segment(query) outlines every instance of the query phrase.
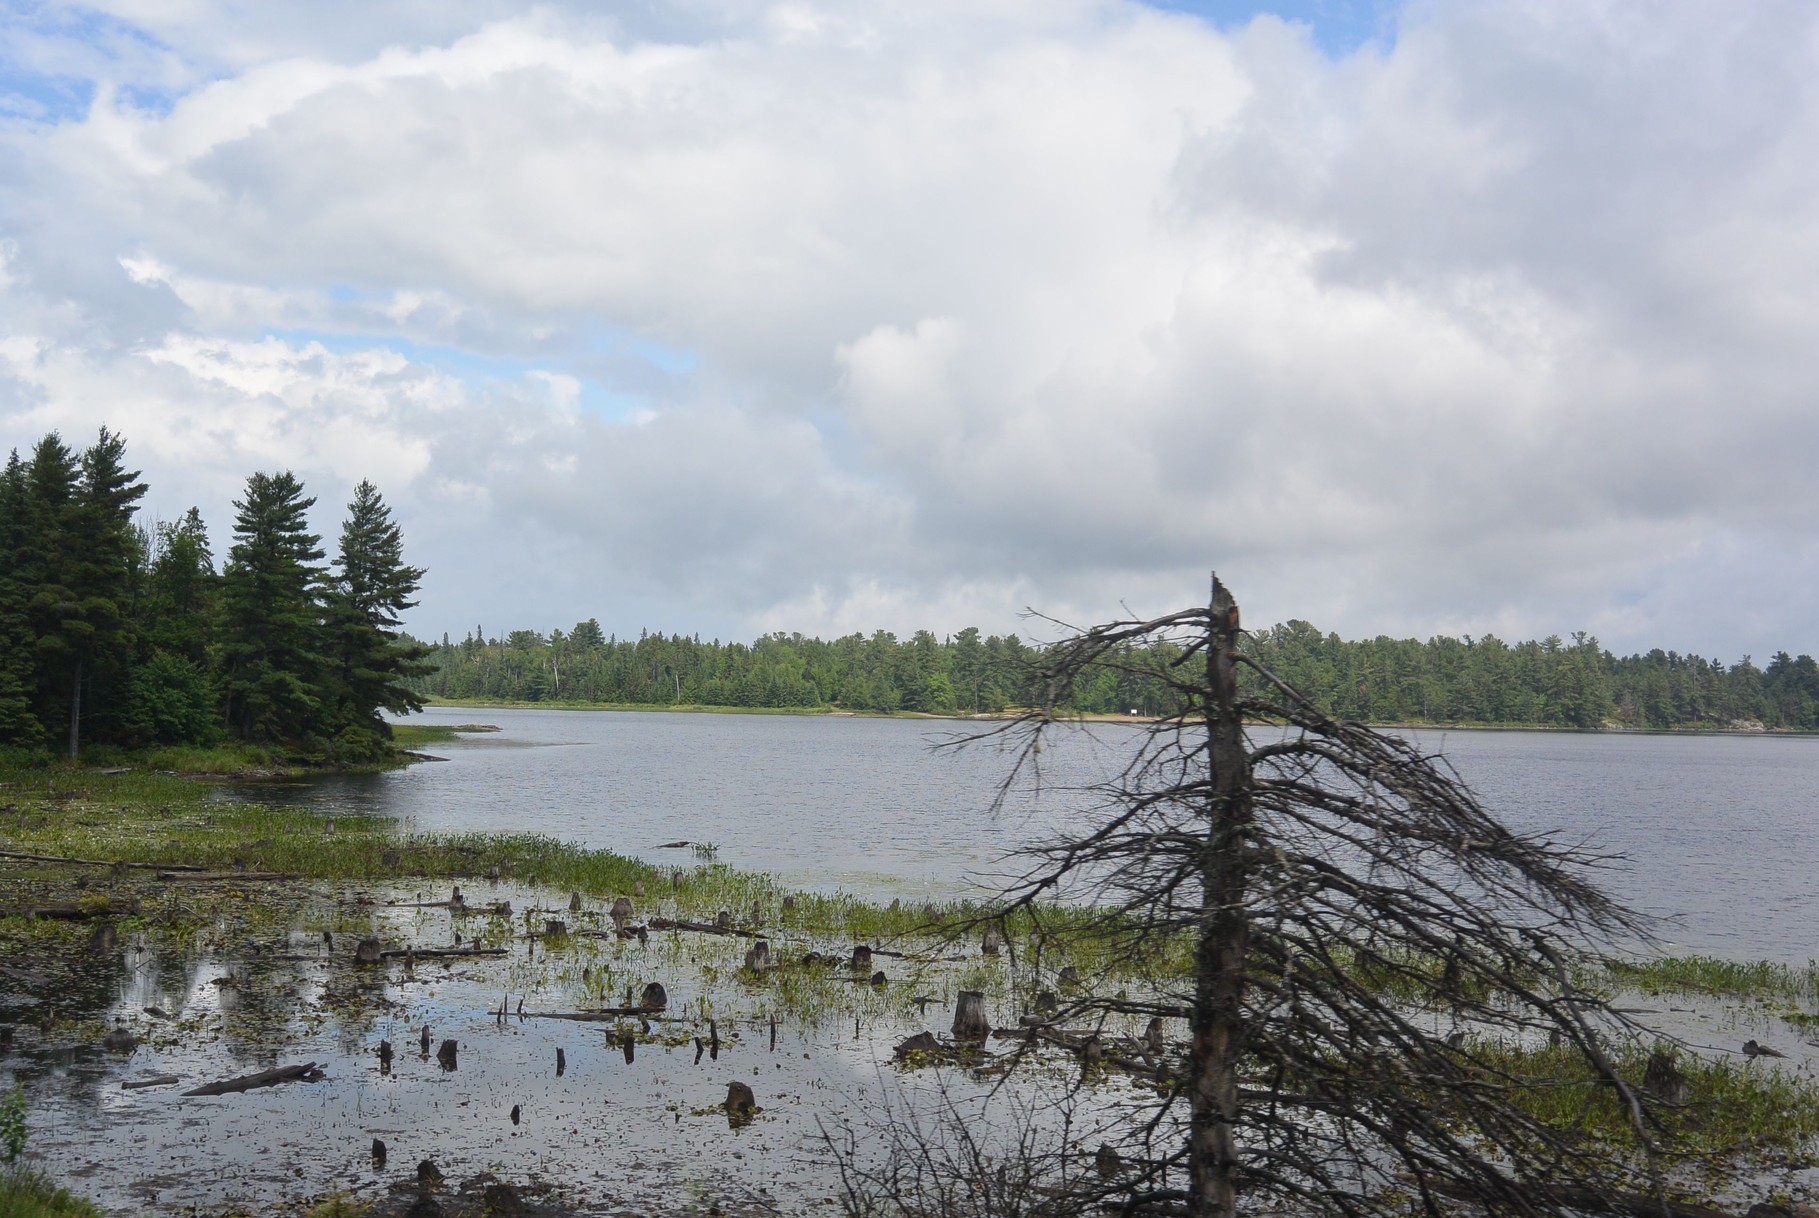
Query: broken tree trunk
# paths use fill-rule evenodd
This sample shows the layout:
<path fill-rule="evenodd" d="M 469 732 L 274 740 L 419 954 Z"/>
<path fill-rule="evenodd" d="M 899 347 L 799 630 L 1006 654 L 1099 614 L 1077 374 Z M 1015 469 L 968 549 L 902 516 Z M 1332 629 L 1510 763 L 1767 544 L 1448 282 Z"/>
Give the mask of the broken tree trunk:
<path fill-rule="evenodd" d="M 982 1041 L 991 1035 L 991 1027 L 985 1013 L 983 992 L 978 990 L 960 990 L 957 996 L 956 1011 L 951 1032 L 958 1041 Z"/>
<path fill-rule="evenodd" d="M 203 866 L 165 863 L 131 862 L 116 860 L 96 860 L 73 857 L 0 850 L 0 859 L 110 868 L 119 867 L 143 870 L 201 872 L 206 870 Z"/>
<path fill-rule="evenodd" d="M 183 1093 L 184 1096 L 210 1096 L 242 1092 L 292 1081 L 313 1081 L 324 1076 L 317 1063 L 308 1062 L 298 1065 L 280 1067 L 231 1079 L 217 1081 L 197 1087 Z"/>

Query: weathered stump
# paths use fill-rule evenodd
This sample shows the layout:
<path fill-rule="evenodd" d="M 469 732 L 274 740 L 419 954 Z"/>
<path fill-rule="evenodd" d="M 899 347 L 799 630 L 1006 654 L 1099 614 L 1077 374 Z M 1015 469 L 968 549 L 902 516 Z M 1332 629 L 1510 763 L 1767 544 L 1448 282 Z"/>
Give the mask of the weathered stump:
<path fill-rule="evenodd" d="M 579 891 L 571 891 L 569 906 L 570 913 L 577 913 L 582 911 L 583 905 L 582 897 Z"/>
<path fill-rule="evenodd" d="M 559 1046 L 556 1050 L 556 1073 L 558 1077 L 564 1076 L 566 1067 L 566 1058 L 564 1049 Z"/>
<path fill-rule="evenodd" d="M 932 1032 L 924 1031 L 907 1038 L 897 1045 L 893 1055 L 895 1060 L 904 1061 L 916 1056 L 937 1053 L 941 1046 Z"/>
<path fill-rule="evenodd" d="M 797 904 L 795 896 L 791 895 L 786 895 L 782 900 L 782 910 L 786 913 L 792 913 L 796 910 Z"/>
<path fill-rule="evenodd" d="M 429 1025 L 424 1025 L 421 1031 L 420 1038 L 420 1049 L 423 1056 L 427 1058 L 429 1052 L 431 1040 L 431 1031 Z"/>
<path fill-rule="evenodd" d="M 661 983 L 653 981 L 645 986 L 641 996 L 640 1005 L 643 1009 L 650 1011 L 658 1011 L 666 1009 L 668 1004 L 667 992 Z"/>
<path fill-rule="evenodd" d="M 749 1086 L 741 1080 L 734 1080 L 729 1083 L 725 1104 L 725 1108 L 729 1116 L 748 1117 L 757 1110 L 754 1094 Z"/>
<path fill-rule="evenodd" d="M 722 908 L 718 911 L 714 924 L 717 929 L 722 931 L 731 929 L 732 925 L 732 917 L 730 910 Z"/>
<path fill-rule="evenodd" d="M 509 1118 L 513 1126 L 518 1126 L 521 1122 L 521 1105 L 514 1104 L 509 1114 Z"/>
<path fill-rule="evenodd" d="M 378 1056 L 380 1064 L 381 1073 L 388 1073 L 394 1056 L 394 1050 L 390 1040 L 382 1039 L 378 1047 Z"/>
<path fill-rule="evenodd" d="M 634 914 L 634 904 L 628 897 L 620 896 L 614 902 L 609 912 L 609 916 L 617 928 L 622 928 L 625 924 Z"/>
<path fill-rule="evenodd" d="M 1102 1143 L 1094 1158 L 1095 1171 L 1100 1178 L 1109 1180 L 1118 1175 L 1122 1167 L 1122 1160 L 1116 1149 L 1106 1143 Z"/>
<path fill-rule="evenodd" d="M 568 934 L 568 926 L 566 920 L 560 919 L 545 919 L 545 937 L 562 937 Z"/>
<path fill-rule="evenodd" d="M 981 948 L 983 954 L 995 956 L 1000 953 L 1003 943 L 1002 933 L 996 925 L 989 925 L 983 930 Z"/>
<path fill-rule="evenodd" d="M 978 1042 L 987 1039 L 991 1033 L 991 1026 L 986 1016 L 983 990 L 960 990 L 957 996 L 956 1011 L 951 1031 L 957 1040 L 968 1042 Z"/>
<path fill-rule="evenodd" d="M 382 1139 L 375 1137 L 372 1142 L 370 1152 L 373 1163 L 378 1168 L 384 1168 L 387 1157 L 387 1150 L 386 1145 Z"/>
<path fill-rule="evenodd" d="M 875 987 L 882 987 L 886 985 L 888 980 L 884 971 L 880 970 L 873 973 L 869 980 L 869 984 Z"/>
<path fill-rule="evenodd" d="M 1062 968 L 1057 975 L 1057 983 L 1064 988 L 1077 988 L 1080 984 L 1080 978 L 1077 968 L 1070 965 Z"/>
<path fill-rule="evenodd" d="M 634 881 L 632 888 L 632 895 L 637 898 L 643 898 L 646 894 L 646 886 L 642 878 Z"/>
<path fill-rule="evenodd" d="M 749 970 L 757 971 L 770 968 L 772 963 L 770 946 L 767 940 L 760 939 L 748 950 L 745 960 L 745 967 Z"/>
<path fill-rule="evenodd" d="M 1662 1102 L 1675 1105 L 1682 1104 L 1686 1101 L 1689 1091 L 1687 1080 L 1668 1053 L 1656 1050 L 1650 1056 L 1644 1076 L 1643 1087 L 1645 1093 Z"/>
<path fill-rule="evenodd" d="M 1058 1009 L 1058 999 L 1053 991 L 1044 990 L 1038 993 L 1035 1002 L 1036 1011 L 1043 1014 L 1054 1014 Z"/>
<path fill-rule="evenodd" d="M 382 960 L 382 944 L 379 939 L 370 937 L 360 939 L 356 947 L 355 963 L 363 966 L 380 964 Z"/>
<path fill-rule="evenodd" d="M 436 1054 L 439 1066 L 446 1071 L 453 1071 L 457 1069 L 458 1043 L 455 1039 L 444 1039 L 440 1043 Z"/>
<path fill-rule="evenodd" d="M 98 953 L 111 953 L 118 948 L 118 935 L 116 927 L 111 924 L 103 924 L 95 929 L 88 938 L 88 946 L 90 951 Z"/>
<path fill-rule="evenodd" d="M 1161 1017 L 1153 1017 L 1148 1023 L 1144 1036 L 1144 1047 L 1151 1053 L 1158 1054 L 1162 1052 L 1165 1046 L 1164 1035 L 1164 1025 Z"/>
<path fill-rule="evenodd" d="M 755 926 L 763 921 L 761 903 L 758 899 L 754 899 L 751 906 L 751 920 Z"/>
<path fill-rule="evenodd" d="M 850 969 L 855 973 L 870 973 L 872 966 L 872 951 L 870 947 L 863 944 L 855 945 L 849 964 Z"/>

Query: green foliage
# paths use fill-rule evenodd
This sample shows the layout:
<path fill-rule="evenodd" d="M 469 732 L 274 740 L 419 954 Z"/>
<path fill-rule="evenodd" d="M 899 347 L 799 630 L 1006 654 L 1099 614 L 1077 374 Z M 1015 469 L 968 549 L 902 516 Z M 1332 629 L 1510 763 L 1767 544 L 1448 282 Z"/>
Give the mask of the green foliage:
<path fill-rule="evenodd" d="M 14 1167 L 23 1155 L 27 1141 L 26 1102 L 23 1088 L 16 1084 L 0 1098 L 0 1153 L 4 1153 L 4 1162 L 9 1169 Z"/>
<path fill-rule="evenodd" d="M 79 455 L 53 433 L 42 438 L 25 461 L 14 451 L 0 476 L 0 748 L 32 751 L 53 746 L 74 756 L 88 743 L 98 756 L 124 748 L 195 748 L 212 745 L 223 733 L 306 760 L 365 764 L 390 758 L 389 730 L 380 712 L 415 710 L 418 697 L 404 682 L 422 673 L 424 648 L 398 634 L 398 614 L 409 607 L 423 572 L 403 563 L 401 534 L 375 488 L 363 481 L 350 507 L 334 579 L 305 517 L 313 501 L 291 473 L 253 474 L 236 506 L 235 543 L 219 575 L 202 517 L 191 507 L 178 522 L 134 526 L 135 505 L 147 489 L 125 465 L 125 441 L 103 428 L 94 444 Z"/>
<path fill-rule="evenodd" d="M 0 1179 L 0 1218 L 101 1218 L 101 1211 L 87 1201 L 62 1189 L 43 1176 L 32 1172 L 20 1172 Z"/>

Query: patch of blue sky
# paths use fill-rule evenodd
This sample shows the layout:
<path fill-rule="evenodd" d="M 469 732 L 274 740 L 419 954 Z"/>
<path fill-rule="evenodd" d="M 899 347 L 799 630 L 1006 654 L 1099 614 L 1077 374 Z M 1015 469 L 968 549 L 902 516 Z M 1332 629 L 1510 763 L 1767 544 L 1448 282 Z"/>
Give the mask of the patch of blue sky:
<path fill-rule="evenodd" d="M 135 66 L 168 54 L 168 48 L 146 32 L 119 18 L 77 6 L 26 4 L 0 7 L 0 108 L 20 117 L 48 124 L 83 118 L 91 107 L 99 79 L 113 82 L 121 99 L 139 110 L 166 113 L 182 95 L 179 91 L 132 79 Z"/>
<path fill-rule="evenodd" d="M 489 355 L 454 346 L 420 342 L 392 334 L 350 333 L 270 328 L 264 334 L 299 347 L 314 342 L 333 354 L 344 355 L 383 349 L 481 390 L 495 385 L 525 385 L 536 372 L 572 378 L 578 386 L 578 406 L 603 420 L 616 422 L 631 421 L 654 406 L 649 395 L 621 390 L 593 377 L 577 374 L 560 358 Z M 666 357 L 673 355 L 667 348 L 653 348 Z"/>
<path fill-rule="evenodd" d="M 1243 27 L 1258 15 L 1269 14 L 1310 28 L 1314 44 L 1329 57 L 1336 58 L 1351 54 L 1366 44 L 1375 43 L 1387 49 L 1395 44 L 1397 18 L 1403 6 L 1402 0 L 1139 0 L 1150 7 L 1197 16 L 1224 31 Z"/>

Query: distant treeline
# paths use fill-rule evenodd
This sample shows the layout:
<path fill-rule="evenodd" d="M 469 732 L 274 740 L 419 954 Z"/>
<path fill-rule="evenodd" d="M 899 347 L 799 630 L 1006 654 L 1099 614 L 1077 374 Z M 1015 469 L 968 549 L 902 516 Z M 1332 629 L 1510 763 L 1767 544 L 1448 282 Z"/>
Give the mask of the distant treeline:
<path fill-rule="evenodd" d="M 645 633 L 634 639 L 609 638 L 592 618 L 566 633 L 519 630 L 490 640 L 480 631 L 430 649 L 434 672 L 412 683 L 425 696 L 453 699 L 780 708 L 840 708 L 870 712 L 991 713 L 1032 701 L 1028 670 L 1040 654 L 1015 636 L 984 636 L 974 627 L 940 640 L 925 630 L 903 640 L 886 631 L 825 641 L 796 634 L 769 634 L 749 644 Z M 1617 658 L 1585 635 L 1509 644 L 1494 637 L 1345 641 L 1298 620 L 1251 635 L 1251 652 L 1271 670 L 1342 718 L 1376 722 L 1468 723 L 1594 729 L 1609 727 L 1661 729 L 1750 725 L 1799 730 L 1819 730 L 1819 668 L 1811 657 L 1777 654 L 1765 669 L 1746 658 L 1734 665 L 1663 651 Z M 1070 709 L 1099 714 L 1155 714 L 1171 709 L 1168 690 L 1148 669 L 1169 657 L 1150 653 L 1102 670 L 1074 692 Z"/>
<path fill-rule="evenodd" d="M 314 501 L 290 472 L 250 475 L 236 509 L 232 547 L 218 569 L 202 519 L 193 507 L 179 521 L 143 524 L 133 519 L 147 488 L 126 465 L 124 440 L 103 428 L 94 444 L 78 453 L 54 433 L 41 438 L 26 459 L 14 450 L 0 475 L 0 748 L 78 755 L 93 744 L 134 748 L 168 745 L 210 746 L 225 738 L 274 748 L 289 757 L 359 763 L 387 754 L 390 731 L 382 711 L 406 711 L 420 704 L 402 680 L 421 673 L 421 650 L 400 637 L 398 614 L 411 605 L 423 572 L 404 563 L 399 532 L 377 490 L 362 481 L 350 503 L 332 568 L 305 518 Z"/>

